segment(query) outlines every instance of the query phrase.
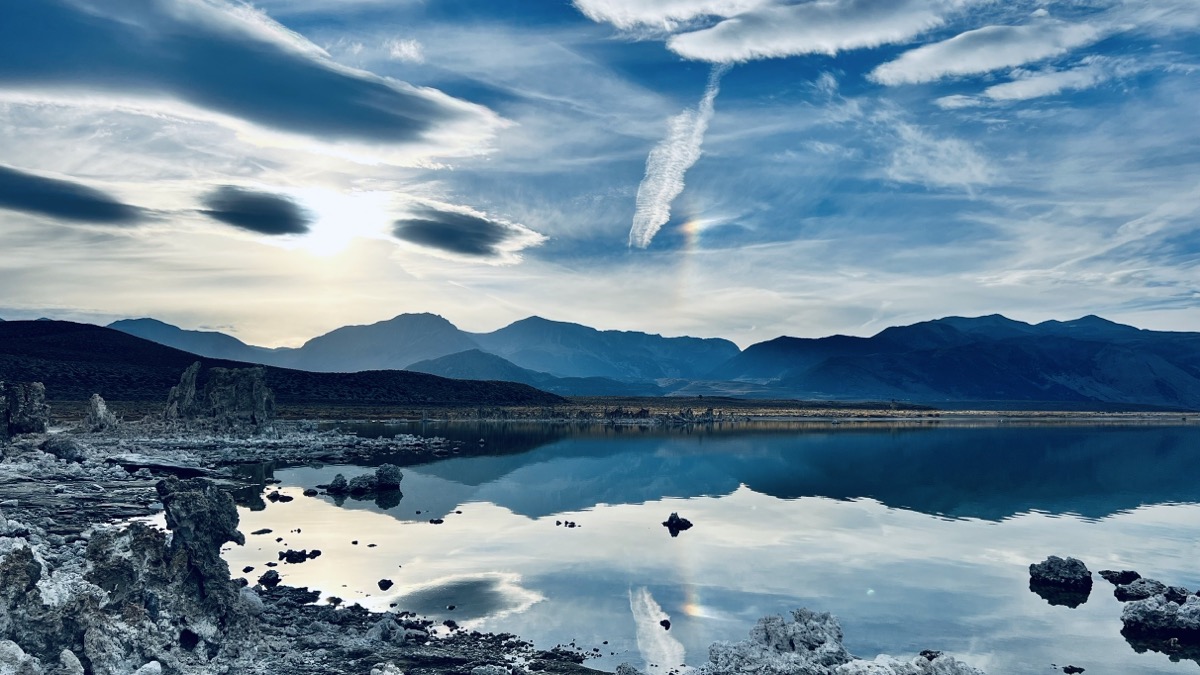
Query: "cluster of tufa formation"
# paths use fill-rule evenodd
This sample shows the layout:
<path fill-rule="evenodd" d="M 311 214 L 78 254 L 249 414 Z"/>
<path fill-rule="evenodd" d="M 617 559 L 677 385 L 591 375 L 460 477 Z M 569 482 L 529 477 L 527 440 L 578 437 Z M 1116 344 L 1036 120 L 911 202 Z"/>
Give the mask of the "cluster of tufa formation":
<path fill-rule="evenodd" d="M 1114 597 L 1125 604 L 1121 618 L 1123 625 L 1121 633 L 1136 651 L 1155 651 L 1168 654 L 1173 660 L 1190 659 L 1200 662 L 1200 595 L 1180 586 L 1169 586 L 1159 581 L 1142 577 L 1138 572 L 1130 570 L 1100 570 L 1099 575 L 1114 585 Z M 1074 608 L 1087 601 L 1092 587 L 1092 575 L 1084 563 L 1077 559 L 1051 556 L 1042 562 L 1030 565 L 1030 589 L 1052 604 Z"/>
<path fill-rule="evenodd" d="M 219 554 L 222 543 L 241 540 L 235 503 L 226 493 L 203 481 L 182 481 L 172 478 L 158 483 L 157 490 L 164 506 L 171 535 L 139 522 L 125 529 L 105 528 L 87 532 L 71 544 L 55 546 L 53 535 L 0 518 L 0 672 L 55 675 L 193 672 L 230 649 L 239 653 L 245 646 L 244 638 L 252 629 L 251 617 L 261 609 L 261 602 L 251 591 L 239 588 L 230 578 L 229 570 Z"/>
<path fill-rule="evenodd" d="M 221 429 L 252 429 L 258 431 L 269 431 L 275 416 L 274 394 L 265 382 L 265 371 L 262 367 L 239 369 L 211 368 L 206 371 L 206 380 L 202 387 L 198 386 L 202 363 L 196 362 L 185 370 L 178 384 L 170 390 L 164 414 L 165 419 L 171 421 L 206 421 Z"/>
<path fill-rule="evenodd" d="M 49 420 L 49 407 L 46 403 L 44 384 L 37 382 L 24 382 L 8 383 L 0 381 L 0 441 L 7 440 L 13 436 L 20 434 L 46 432 Z"/>

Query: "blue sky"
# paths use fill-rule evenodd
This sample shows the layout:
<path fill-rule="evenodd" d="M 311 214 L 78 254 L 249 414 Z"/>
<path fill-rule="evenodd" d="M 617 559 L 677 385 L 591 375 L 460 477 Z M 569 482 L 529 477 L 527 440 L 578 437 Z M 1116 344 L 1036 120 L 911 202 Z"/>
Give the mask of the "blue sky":
<path fill-rule="evenodd" d="M 886 326 L 950 315 L 1003 314 L 1030 321 L 1095 313 L 1144 327 L 1200 331 L 1200 5 L 1193 0 L 599 0 L 498 2 L 475 0 L 40 0 L 0 6 L 0 318 L 47 316 L 95 321 L 149 315 L 189 328 L 217 328 L 259 345 L 294 344 L 343 324 L 373 322 L 403 312 L 436 311 L 467 330 L 489 330 L 532 314 L 608 328 L 728 337 L 744 345 L 779 335 L 872 334 Z"/>

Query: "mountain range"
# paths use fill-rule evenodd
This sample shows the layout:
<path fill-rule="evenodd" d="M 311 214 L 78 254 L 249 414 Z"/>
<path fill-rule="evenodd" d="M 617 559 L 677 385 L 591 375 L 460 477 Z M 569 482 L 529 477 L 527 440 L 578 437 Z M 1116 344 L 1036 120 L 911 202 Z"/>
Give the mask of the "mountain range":
<path fill-rule="evenodd" d="M 1200 333 L 1148 331 L 1089 315 L 1072 321 L 1019 322 L 1002 316 L 953 317 L 888 328 L 871 337 L 777 338 L 741 350 L 729 340 L 662 336 L 630 331 L 601 331 L 587 326 L 532 317 L 489 333 L 468 333 L 434 314 L 405 314 L 372 325 L 344 327 L 312 339 L 299 348 L 269 349 L 249 345 L 221 333 L 184 330 L 152 319 L 123 320 L 109 327 L 196 354 L 319 372 L 404 369 L 452 378 L 518 382 L 563 396 L 731 395 L 754 398 L 792 398 L 838 400 L 898 400 L 951 407 L 1031 407 L 1200 409 Z"/>

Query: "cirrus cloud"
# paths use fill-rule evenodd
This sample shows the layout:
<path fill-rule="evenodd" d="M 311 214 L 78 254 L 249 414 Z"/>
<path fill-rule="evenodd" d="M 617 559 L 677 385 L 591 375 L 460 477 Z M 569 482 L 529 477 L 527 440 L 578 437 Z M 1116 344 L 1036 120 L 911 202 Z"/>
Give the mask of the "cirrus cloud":
<path fill-rule="evenodd" d="M 881 65 L 870 73 L 869 78 L 878 83 L 890 85 L 931 82 L 946 77 L 980 74 L 1003 68 L 1019 66 L 1064 54 L 1071 50 L 1094 42 L 1102 37 L 1103 33 L 1098 27 L 1086 24 L 1076 24 L 1054 21 L 1042 21 L 1036 23 L 1017 26 L 988 26 L 964 32 L 950 39 L 922 46 L 906 52 L 896 59 Z"/>

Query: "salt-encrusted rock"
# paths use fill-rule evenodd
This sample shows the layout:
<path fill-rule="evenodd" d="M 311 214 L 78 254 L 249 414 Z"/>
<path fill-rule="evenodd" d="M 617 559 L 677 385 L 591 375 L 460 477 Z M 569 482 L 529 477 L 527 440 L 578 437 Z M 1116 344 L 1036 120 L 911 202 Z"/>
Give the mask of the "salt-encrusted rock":
<path fill-rule="evenodd" d="M 82 664 L 76 655 L 70 649 L 63 649 L 60 654 L 59 663 L 59 669 L 56 675 L 85 675 L 85 670 Z"/>
<path fill-rule="evenodd" d="M 741 675 L 747 672 L 753 672 L 763 675 L 825 675 L 832 668 L 850 661 L 851 657 L 842 645 L 843 634 L 837 619 L 828 613 L 817 613 L 805 608 L 793 611 L 793 621 L 789 622 L 779 615 L 761 618 L 751 631 L 749 639 L 740 643 L 718 642 L 710 646 L 709 661 L 701 667 L 701 672 L 707 675 Z"/>
<path fill-rule="evenodd" d="M 197 417 L 201 414 L 201 406 L 197 400 L 197 380 L 200 369 L 201 363 L 197 361 L 187 368 L 181 376 L 180 382 L 169 391 L 166 407 L 163 414 L 164 418 L 170 420 L 190 419 Z"/>
<path fill-rule="evenodd" d="M 1102 570 L 1097 573 L 1107 581 L 1115 585 L 1123 585 L 1131 583 L 1142 577 L 1138 572 L 1131 570 L 1123 570 L 1119 571 L 1113 570 Z"/>
<path fill-rule="evenodd" d="M 1139 578 L 1129 583 L 1118 586 L 1114 589 L 1114 596 L 1120 601 L 1125 602 L 1143 600 L 1156 595 L 1162 595 L 1168 590 L 1164 583 L 1148 578 Z"/>
<path fill-rule="evenodd" d="M 404 675 L 403 671 L 393 663 L 388 663 L 378 664 L 371 669 L 370 675 Z"/>
<path fill-rule="evenodd" d="M 1164 637 L 1175 637 L 1182 641 L 1200 644 L 1200 596 L 1188 596 L 1183 604 L 1170 601 L 1160 594 L 1145 599 L 1132 601 L 1125 605 L 1121 618 L 1124 625 L 1122 633 L 1128 635 L 1146 635 Z"/>
<path fill-rule="evenodd" d="M 7 675 L 40 675 L 44 672 L 39 660 L 27 654 L 14 642 L 10 640 L 0 640 L 0 673 Z"/>
<path fill-rule="evenodd" d="M 101 432 L 116 426 L 118 421 L 114 414 L 109 410 L 105 401 L 99 394 L 93 394 L 89 400 L 84 424 L 87 429 L 92 432 Z"/>
<path fill-rule="evenodd" d="M 401 469 L 395 465 L 386 463 L 381 465 L 376 469 L 375 477 L 378 490 L 392 490 L 399 489 L 403 476 Z"/>
<path fill-rule="evenodd" d="M 264 603 L 260 596 L 252 589 L 248 587 L 243 587 L 239 589 L 239 599 L 245 607 L 246 612 L 252 616 L 260 616 L 264 610 Z"/>
<path fill-rule="evenodd" d="M 614 675 L 643 675 L 643 673 L 627 663 L 622 663 L 617 668 Z"/>
<path fill-rule="evenodd" d="M 490 665 L 478 666 L 472 669 L 471 675 L 510 675 L 510 671 L 502 666 L 489 664 Z"/>
<path fill-rule="evenodd" d="M 0 441 L 19 434 L 32 433 L 45 433 L 49 423 L 49 407 L 46 403 L 44 384 L 38 382 L 0 382 L 0 399 L 4 399 L 0 406 Z"/>
<path fill-rule="evenodd" d="M 984 675 L 983 672 L 951 657 L 942 655 L 931 659 L 924 656 L 918 656 L 909 661 L 900 660 L 887 655 L 881 655 L 870 661 L 855 660 L 837 667 L 832 671 L 834 675 Z"/>
<path fill-rule="evenodd" d="M 161 675 L 163 671 L 162 666 L 158 661 L 152 661 L 137 669 L 133 675 Z"/>
<path fill-rule="evenodd" d="M 65 461 L 79 463 L 86 459 L 88 452 L 87 446 L 73 438 L 64 434 L 52 434 L 41 444 L 40 449 L 45 452 Z"/>

